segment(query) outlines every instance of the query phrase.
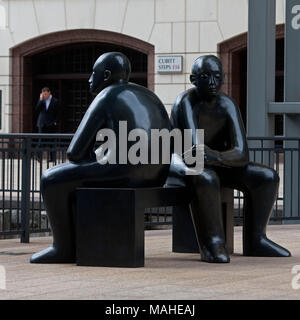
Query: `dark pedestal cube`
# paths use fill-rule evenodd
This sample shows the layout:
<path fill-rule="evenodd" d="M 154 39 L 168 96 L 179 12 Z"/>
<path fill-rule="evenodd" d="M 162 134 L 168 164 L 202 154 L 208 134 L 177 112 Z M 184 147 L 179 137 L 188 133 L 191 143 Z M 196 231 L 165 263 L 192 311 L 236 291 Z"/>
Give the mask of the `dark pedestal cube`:
<path fill-rule="evenodd" d="M 154 188 L 127 189 L 123 188 L 82 188 L 77 190 L 76 195 L 77 204 L 76 243 L 77 265 L 86 266 L 129 267 L 144 267 L 144 208 L 173 206 L 173 252 L 192 253 L 200 253 L 189 208 L 189 204 L 191 200 L 191 193 L 187 187 L 159 187 Z M 233 199 L 232 190 L 222 189 L 222 203 L 227 246 L 230 254 L 233 250 Z"/>
<path fill-rule="evenodd" d="M 143 210 L 136 201 L 136 190 L 132 189 L 90 189 L 77 189 L 77 232 L 76 236 L 77 240 L 76 246 L 77 250 L 77 265 L 86 266 L 132 267 L 140 267 L 144 266 L 144 219 Z"/>

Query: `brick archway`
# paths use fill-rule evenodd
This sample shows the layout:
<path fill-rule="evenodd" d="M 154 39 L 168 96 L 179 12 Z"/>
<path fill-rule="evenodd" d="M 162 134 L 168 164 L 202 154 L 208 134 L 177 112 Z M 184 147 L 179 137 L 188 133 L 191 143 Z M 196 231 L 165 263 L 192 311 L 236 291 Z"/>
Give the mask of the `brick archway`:
<path fill-rule="evenodd" d="M 247 91 L 246 87 L 247 75 L 247 61 L 245 61 L 247 58 L 247 41 L 248 33 L 244 33 L 218 44 L 218 55 L 222 62 L 225 75 L 225 81 L 223 91 L 234 99 L 241 108 L 242 115 L 245 122 L 246 114 L 246 107 L 245 102 L 241 101 L 244 97 L 241 97 L 241 91 L 245 91 L 242 96 L 246 95 Z M 276 40 L 284 39 L 284 24 L 276 25 Z M 239 58 L 242 53 L 244 55 L 243 60 Z M 244 86 L 242 89 L 242 85 Z"/>
<path fill-rule="evenodd" d="M 247 39 L 248 33 L 244 33 L 218 44 L 218 54 L 222 62 L 224 71 L 226 75 L 224 86 L 224 92 L 230 95 L 234 95 L 235 87 L 239 84 L 235 81 L 236 79 L 235 75 L 239 72 L 239 66 L 235 65 L 235 55 L 242 50 L 247 49 Z M 284 24 L 276 25 L 276 40 L 284 38 Z"/>
<path fill-rule="evenodd" d="M 47 34 L 30 40 L 11 48 L 11 67 L 12 77 L 11 100 L 12 105 L 11 128 L 11 132 L 31 132 L 31 122 L 33 105 L 32 94 L 32 73 L 31 56 L 36 54 L 53 48 L 70 44 L 91 42 L 112 44 L 131 49 L 141 52 L 147 55 L 148 64 L 147 65 L 147 75 L 148 89 L 154 90 L 154 46 L 141 40 L 125 35 L 114 32 L 90 29 L 69 30 Z"/>

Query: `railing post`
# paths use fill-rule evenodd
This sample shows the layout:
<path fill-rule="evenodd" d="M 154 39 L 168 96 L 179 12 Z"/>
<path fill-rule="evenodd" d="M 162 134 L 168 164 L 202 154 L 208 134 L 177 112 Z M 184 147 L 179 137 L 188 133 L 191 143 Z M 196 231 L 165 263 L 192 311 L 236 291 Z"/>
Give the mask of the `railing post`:
<path fill-rule="evenodd" d="M 30 172 L 31 166 L 30 168 L 31 150 L 31 138 L 25 138 L 22 142 L 22 186 L 21 209 L 21 228 L 22 232 L 21 237 L 21 243 L 29 243 L 30 230 L 29 229 L 29 219 L 30 197 Z"/>

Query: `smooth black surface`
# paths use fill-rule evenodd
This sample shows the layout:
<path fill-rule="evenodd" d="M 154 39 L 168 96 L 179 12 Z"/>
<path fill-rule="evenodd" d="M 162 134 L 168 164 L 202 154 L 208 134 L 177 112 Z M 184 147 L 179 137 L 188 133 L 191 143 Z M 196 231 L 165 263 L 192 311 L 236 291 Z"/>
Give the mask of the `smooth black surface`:
<path fill-rule="evenodd" d="M 76 192 L 77 204 L 77 212 L 76 259 L 77 265 L 86 266 L 130 267 L 140 267 L 144 266 L 144 219 L 143 210 L 138 207 L 135 202 L 136 195 L 134 189 L 80 189 Z"/>
<path fill-rule="evenodd" d="M 181 253 L 199 253 L 199 245 L 197 240 L 194 226 L 189 206 L 189 202 L 185 204 L 180 205 L 173 207 L 172 222 L 172 252 Z"/>
<path fill-rule="evenodd" d="M 226 246 L 221 204 L 221 186 L 241 190 L 245 195 L 244 210 L 243 249 L 244 255 L 253 256 L 270 256 L 285 257 L 290 256 L 290 252 L 269 240 L 266 235 L 266 227 L 269 220 L 278 189 L 279 183 L 279 176 L 274 170 L 265 166 L 249 162 L 249 155 L 245 132 L 238 107 L 231 98 L 220 92 L 224 79 L 223 69 L 220 61 L 217 57 L 209 55 L 200 57 L 194 62 L 190 79 L 194 87 L 179 95 L 172 109 L 171 121 L 174 128 L 185 129 L 193 129 L 193 144 L 196 145 L 196 129 L 204 129 L 205 155 L 204 159 L 205 167 L 202 173 L 194 176 L 184 176 L 185 165 L 171 165 L 170 173 L 167 183 L 169 185 L 176 185 L 181 178 L 180 185 L 187 185 L 193 192 L 193 198 L 191 204 L 193 219 L 200 247 L 201 259 L 208 262 L 229 262 L 230 258 Z"/>
<path fill-rule="evenodd" d="M 174 210 L 188 204 L 189 200 L 188 192 L 186 188 L 178 187 L 169 187 L 167 188 L 83 188 L 76 190 L 77 206 L 76 259 L 77 265 L 86 266 L 129 267 L 140 267 L 144 266 L 144 212 L 146 207 L 174 206 Z M 196 236 L 193 228 L 190 236 Z M 183 229 L 182 225 L 179 229 L 179 235 Z"/>
<path fill-rule="evenodd" d="M 180 198 L 186 200 L 173 207 L 172 224 L 172 251 L 179 253 L 199 253 L 199 242 L 198 242 L 192 217 L 190 205 L 191 199 L 191 191 L 187 188 L 185 188 L 185 193 L 190 196 L 183 196 L 183 193 Z M 233 253 L 233 241 L 234 231 L 233 222 L 234 218 L 233 209 L 233 190 L 224 188 L 221 188 L 222 214 L 223 221 L 225 234 L 225 238 L 227 249 L 230 254 Z"/>
<path fill-rule="evenodd" d="M 122 188 L 158 187 L 164 185 L 169 171 L 169 164 L 149 165 L 113 164 L 101 165 L 97 162 L 94 150 L 96 135 L 101 128 L 112 129 L 116 134 L 116 142 L 118 147 L 118 137 L 119 121 L 127 121 L 128 132 L 132 129 L 140 128 L 146 130 L 150 142 L 150 129 L 170 129 L 170 123 L 168 115 L 162 103 L 154 93 L 144 87 L 137 85 L 128 82 L 131 67 L 128 59 L 121 53 L 114 52 L 101 55 L 95 63 L 90 81 L 91 92 L 98 94 L 88 109 L 77 130 L 71 142 L 67 152 L 70 163 L 65 163 L 51 168 L 45 171 L 41 179 L 41 191 L 53 234 L 53 245 L 46 249 L 33 255 L 30 261 L 34 263 L 63 263 L 76 261 L 75 228 L 75 192 L 77 188 L 88 187 L 115 188 Z M 128 142 L 127 151 L 135 142 Z M 150 158 L 151 152 L 151 143 L 148 142 Z M 119 155 L 117 147 L 117 160 Z"/>

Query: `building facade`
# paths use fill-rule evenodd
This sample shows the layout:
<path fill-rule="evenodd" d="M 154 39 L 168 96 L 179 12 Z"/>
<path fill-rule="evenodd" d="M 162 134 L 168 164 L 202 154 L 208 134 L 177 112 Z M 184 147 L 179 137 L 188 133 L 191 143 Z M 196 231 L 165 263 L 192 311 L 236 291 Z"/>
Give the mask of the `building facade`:
<path fill-rule="evenodd" d="M 248 0 L 0 0 L 0 132 L 35 132 L 35 116 L 34 109 L 41 87 L 48 85 L 61 102 L 61 132 L 74 132 L 92 98 L 89 94 L 87 82 L 93 63 L 99 54 L 109 51 L 120 51 L 125 53 L 131 61 L 133 66 L 131 81 L 147 86 L 159 96 L 169 112 L 178 94 L 191 87 L 189 76 L 193 61 L 201 55 L 208 54 L 220 55 L 226 75 L 224 91 L 234 97 L 240 107 L 245 122 L 246 116 L 246 96 L 248 5 Z M 284 0 L 277 0 L 277 44 L 276 85 L 277 101 L 283 98 L 283 78 Z M 182 72 L 158 72 L 158 60 L 161 56 L 165 57 L 176 56 L 182 57 Z M 278 127 L 281 121 L 278 117 Z"/>

